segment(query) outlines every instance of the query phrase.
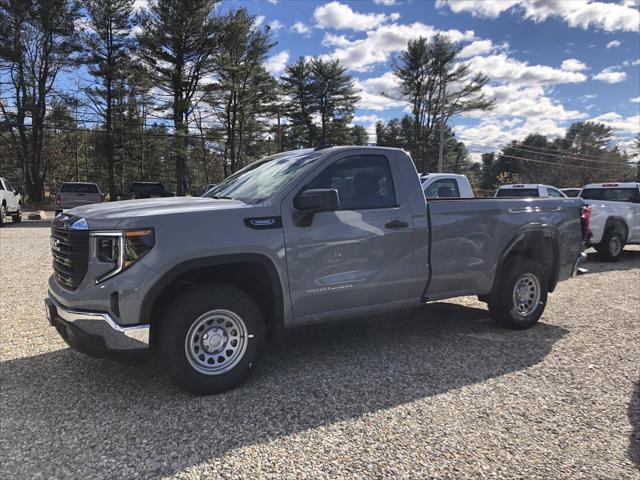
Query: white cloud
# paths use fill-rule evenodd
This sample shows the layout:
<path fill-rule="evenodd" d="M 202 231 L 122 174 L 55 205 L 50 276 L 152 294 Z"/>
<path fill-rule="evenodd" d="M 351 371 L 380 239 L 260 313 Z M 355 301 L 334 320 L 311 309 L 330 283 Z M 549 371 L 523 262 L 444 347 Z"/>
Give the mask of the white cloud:
<path fill-rule="evenodd" d="M 299 34 L 308 35 L 311 33 L 311 28 L 302 22 L 298 21 L 299 22 L 295 22 L 291 28 L 292 30 L 293 31 Z"/>
<path fill-rule="evenodd" d="M 277 19 L 276 19 L 269 23 L 269 25 L 270 29 L 275 32 L 276 32 L 284 27 L 284 24 Z"/>
<path fill-rule="evenodd" d="M 640 65 L 640 59 L 635 59 L 637 60 L 627 60 L 622 63 L 622 65 L 626 67 L 631 66 Z"/>
<path fill-rule="evenodd" d="M 133 4 L 132 5 L 132 11 L 134 12 L 138 12 L 142 10 L 145 10 L 149 8 L 149 0 L 134 0 Z"/>
<path fill-rule="evenodd" d="M 257 28 L 261 26 L 265 19 L 265 16 L 263 15 L 259 15 L 255 17 L 254 22 L 254 27 Z"/>
<path fill-rule="evenodd" d="M 351 41 L 343 35 L 336 35 L 326 32 L 321 43 L 322 46 L 329 47 L 333 46 L 344 47 L 350 45 Z"/>
<path fill-rule="evenodd" d="M 391 54 L 406 49 L 408 41 L 421 36 L 430 37 L 438 32 L 434 27 L 418 22 L 411 24 L 394 24 L 383 25 L 374 30 L 368 31 L 365 38 L 350 41 L 344 37 L 341 38 L 341 45 L 331 53 L 323 57 L 338 58 L 342 64 L 353 70 L 360 71 L 366 71 L 374 64 L 387 61 Z M 442 32 L 447 34 L 452 41 L 459 42 L 464 40 L 468 41 L 474 39 L 474 31 L 467 31 L 449 30 Z"/>
<path fill-rule="evenodd" d="M 609 49 L 619 47 L 621 44 L 621 42 L 617 40 L 612 40 L 606 44 L 606 48 Z"/>
<path fill-rule="evenodd" d="M 626 118 L 615 112 L 608 112 L 590 120 L 602 123 L 606 125 L 616 132 L 627 133 L 632 133 L 634 134 L 640 132 L 640 115 L 636 115 L 627 117 Z"/>
<path fill-rule="evenodd" d="M 640 103 L 640 96 L 633 98 L 630 99 L 630 102 L 635 103 Z"/>
<path fill-rule="evenodd" d="M 395 0 L 373 0 L 375 4 L 387 6 L 391 6 L 396 4 L 398 2 Z"/>
<path fill-rule="evenodd" d="M 616 71 L 616 67 L 607 67 L 597 74 L 592 76 L 593 79 L 605 82 L 611 84 L 619 83 L 625 81 L 628 75 L 624 72 Z"/>
<path fill-rule="evenodd" d="M 471 70 L 475 72 L 483 72 L 492 79 L 512 82 L 522 84 L 550 84 L 577 83 L 585 81 L 587 77 L 582 73 L 563 70 L 543 65 L 533 65 L 508 57 L 505 53 L 483 57 L 476 57 L 468 61 Z"/>
<path fill-rule="evenodd" d="M 492 41 L 488 39 L 484 40 L 476 40 L 462 48 L 459 54 L 458 58 L 464 59 L 494 52 L 497 50 L 504 50 L 508 49 L 509 45 L 507 42 L 505 42 L 499 45 L 494 45 Z"/>
<path fill-rule="evenodd" d="M 268 2 L 274 5 L 277 5 L 279 0 L 268 0 Z"/>
<path fill-rule="evenodd" d="M 381 77 L 361 81 L 355 78 L 354 84 L 360 98 L 357 103 L 357 108 L 362 109 L 378 111 L 393 110 L 402 110 L 406 108 L 407 103 L 403 101 L 388 97 L 382 94 L 383 92 L 387 95 L 396 96 L 392 95 L 393 91 L 389 91 L 389 87 L 393 85 L 391 80 L 392 72 L 388 72 Z"/>
<path fill-rule="evenodd" d="M 270 57 L 266 60 L 264 65 L 266 70 L 273 75 L 277 75 L 283 72 L 286 67 L 288 60 L 289 62 L 290 55 L 288 50 L 284 50 Z"/>
<path fill-rule="evenodd" d="M 586 64 L 579 60 L 571 58 L 573 59 L 567 59 L 563 61 L 561 65 L 561 69 L 565 71 L 576 72 L 582 71 L 588 68 Z"/>
<path fill-rule="evenodd" d="M 441 8 L 448 6 L 454 13 L 467 12 L 480 17 L 495 18 L 507 10 L 521 12 L 524 18 L 539 22 L 543 21 L 550 17 L 560 17 L 570 26 L 585 29 L 592 27 L 608 31 L 640 31 L 640 13 L 635 5 L 627 3 L 619 4 L 588 0 L 555 1 L 527 0 L 437 0 L 436 7 Z"/>
<path fill-rule="evenodd" d="M 593 99 L 597 98 L 597 95 L 593 94 L 585 94 L 578 98 L 583 102 L 583 103 Z"/>
<path fill-rule="evenodd" d="M 350 29 L 358 31 L 372 30 L 388 20 L 396 21 L 400 15 L 396 13 L 391 15 L 370 13 L 362 13 L 354 12 L 350 6 L 341 3 L 337 1 L 333 1 L 324 5 L 317 7 L 314 12 L 314 18 L 318 26 L 323 29 L 330 28 L 338 30 L 343 29 Z"/>

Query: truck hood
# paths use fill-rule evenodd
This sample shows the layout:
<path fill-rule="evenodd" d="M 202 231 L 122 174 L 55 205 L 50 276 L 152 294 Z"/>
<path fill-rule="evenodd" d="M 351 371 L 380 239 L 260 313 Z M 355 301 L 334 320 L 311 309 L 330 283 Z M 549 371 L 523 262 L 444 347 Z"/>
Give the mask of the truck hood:
<path fill-rule="evenodd" d="M 129 220 L 133 223 L 137 223 L 136 219 L 146 219 L 150 217 L 170 215 L 177 215 L 201 212 L 245 208 L 253 206 L 237 200 L 216 199 L 197 197 L 168 197 L 110 202 L 88 205 L 71 209 L 67 214 L 86 219 L 89 229 L 115 228 L 124 220 Z"/>

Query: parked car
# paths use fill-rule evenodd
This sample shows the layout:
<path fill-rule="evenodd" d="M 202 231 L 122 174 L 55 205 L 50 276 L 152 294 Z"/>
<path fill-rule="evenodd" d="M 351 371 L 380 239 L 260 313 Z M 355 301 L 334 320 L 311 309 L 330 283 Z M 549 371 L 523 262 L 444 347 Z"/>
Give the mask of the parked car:
<path fill-rule="evenodd" d="M 56 218 L 52 226 L 53 271 L 46 301 L 49 320 L 70 346 L 89 355 L 130 359 L 148 354 L 150 342 L 171 379 L 188 391 L 202 394 L 225 391 L 239 385 L 255 368 L 270 336 L 278 336 L 284 328 L 343 317 L 369 315 L 396 309 L 416 307 L 425 302 L 466 295 L 479 295 L 499 325 L 515 329 L 527 329 L 537 322 L 558 282 L 569 278 L 577 269 L 587 228 L 582 199 L 435 199 L 426 201 L 412 158 L 402 149 L 352 146 L 292 151 L 266 157 L 233 174 L 203 196 L 119 202 L 75 209 Z"/>
<path fill-rule="evenodd" d="M 471 186 L 466 176 L 457 174 L 441 173 L 430 173 L 420 175 L 422 187 L 426 199 L 447 198 L 474 198 L 474 194 Z"/>
<path fill-rule="evenodd" d="M 497 190 L 495 195 L 497 198 L 516 197 L 536 197 L 545 198 L 549 197 L 556 198 L 564 198 L 568 196 L 555 187 L 541 184 L 512 184 L 510 185 L 503 185 Z"/>
<path fill-rule="evenodd" d="M 628 244 L 640 244 L 640 183 L 626 182 L 628 183 L 603 183 L 586 185 L 582 190 L 580 195 L 591 208 L 590 229 L 587 245 L 595 247 L 602 259 L 606 261 L 617 261 L 622 254 L 624 246 Z"/>
<path fill-rule="evenodd" d="M 577 197 L 579 196 L 582 189 L 580 188 L 564 188 L 560 190 L 560 191 L 566 195 L 568 197 Z"/>
<path fill-rule="evenodd" d="M 56 216 L 63 212 L 63 210 L 91 204 L 100 203 L 103 201 L 103 196 L 97 184 L 85 182 L 63 182 L 60 187 L 55 199 L 55 214 Z"/>
<path fill-rule="evenodd" d="M 142 199 L 149 198 L 168 197 L 175 196 L 174 192 L 167 191 L 162 183 L 158 182 L 133 182 L 130 186 L 128 192 L 130 199 Z"/>
<path fill-rule="evenodd" d="M 21 220 L 22 202 L 21 195 L 10 183 L 7 179 L 0 177 L 0 226 L 3 226 L 6 220 L 7 216 L 11 216 L 13 222 L 18 224 Z"/>

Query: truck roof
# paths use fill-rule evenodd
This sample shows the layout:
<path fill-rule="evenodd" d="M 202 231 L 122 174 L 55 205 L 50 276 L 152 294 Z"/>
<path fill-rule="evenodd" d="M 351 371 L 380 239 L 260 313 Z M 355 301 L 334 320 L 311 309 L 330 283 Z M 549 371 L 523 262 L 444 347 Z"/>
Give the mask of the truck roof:
<path fill-rule="evenodd" d="M 498 188 L 503 189 L 510 189 L 531 188 L 536 188 L 541 187 L 552 188 L 556 189 L 558 187 L 554 187 L 550 185 L 540 184 L 511 184 L 507 185 L 503 185 Z"/>
<path fill-rule="evenodd" d="M 424 174 L 420 174 L 420 177 L 421 181 L 425 180 L 428 178 L 437 178 L 446 177 L 450 178 L 453 177 L 460 178 L 462 177 L 466 179 L 465 175 L 460 174 L 448 173 L 422 173 Z"/>
<path fill-rule="evenodd" d="M 639 188 L 640 184 L 639 182 L 607 182 L 605 183 L 595 183 L 589 184 L 584 186 L 583 189 L 596 188 L 635 188 L 633 187 Z"/>

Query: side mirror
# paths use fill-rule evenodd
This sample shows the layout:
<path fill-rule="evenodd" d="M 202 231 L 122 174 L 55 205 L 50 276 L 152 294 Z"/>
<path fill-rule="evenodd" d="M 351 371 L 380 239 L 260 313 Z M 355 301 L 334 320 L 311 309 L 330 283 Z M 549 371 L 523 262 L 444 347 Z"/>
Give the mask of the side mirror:
<path fill-rule="evenodd" d="M 298 211 L 294 213 L 294 223 L 298 226 L 310 226 L 315 213 L 326 211 L 334 211 L 340 209 L 340 203 L 338 191 L 334 189 L 309 189 L 300 193 L 294 202 L 294 206 Z"/>

